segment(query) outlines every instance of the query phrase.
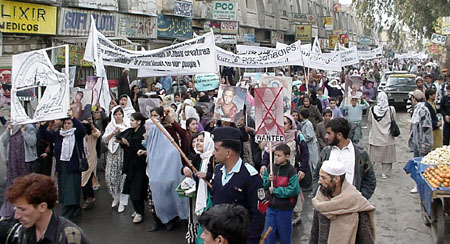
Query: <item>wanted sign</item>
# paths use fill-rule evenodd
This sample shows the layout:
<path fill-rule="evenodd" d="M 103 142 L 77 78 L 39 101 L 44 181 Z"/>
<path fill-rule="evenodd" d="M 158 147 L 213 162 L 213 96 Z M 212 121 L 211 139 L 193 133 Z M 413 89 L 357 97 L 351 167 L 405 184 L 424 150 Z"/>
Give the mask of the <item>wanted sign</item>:
<path fill-rule="evenodd" d="M 255 88 L 254 92 L 255 96 L 255 115 L 256 131 L 255 133 L 256 141 L 284 141 L 284 128 L 283 105 L 283 87 L 279 87 L 275 88 L 266 87 L 264 88 Z"/>

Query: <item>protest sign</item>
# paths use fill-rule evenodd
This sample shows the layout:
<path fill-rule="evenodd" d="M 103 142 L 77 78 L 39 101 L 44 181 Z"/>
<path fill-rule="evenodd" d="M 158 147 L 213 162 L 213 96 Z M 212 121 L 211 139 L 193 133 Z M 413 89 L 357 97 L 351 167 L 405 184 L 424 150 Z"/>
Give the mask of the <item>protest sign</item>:
<path fill-rule="evenodd" d="M 282 97 L 284 112 L 290 112 L 291 110 L 291 104 L 292 82 L 292 77 L 273 76 L 269 76 L 263 75 L 259 80 L 260 87 L 283 87 L 283 99 Z"/>
<path fill-rule="evenodd" d="M 213 116 L 214 112 L 214 103 L 206 102 L 198 102 L 197 105 L 198 106 L 201 108 L 203 112 L 203 116 L 200 117 L 208 120 Z"/>
<path fill-rule="evenodd" d="M 270 76 L 275 76 L 275 73 L 271 73 L 253 72 L 244 72 L 243 76 L 243 80 L 244 79 L 248 80 L 248 84 L 258 84 L 259 82 L 259 80 L 264 74 Z"/>
<path fill-rule="evenodd" d="M 217 74 L 213 73 L 214 74 L 198 74 L 194 76 L 195 86 L 196 90 L 199 91 L 204 91 L 213 90 L 219 87 L 219 77 Z"/>
<path fill-rule="evenodd" d="M 254 88 L 255 100 L 255 125 L 256 130 L 255 135 L 257 141 L 284 141 L 284 133 L 283 100 L 283 87 L 266 87 L 262 88 Z"/>
<path fill-rule="evenodd" d="M 138 98 L 139 111 L 143 114 L 145 118 L 151 118 L 151 110 L 156 107 L 159 107 L 160 105 L 160 99 L 156 98 Z"/>
<path fill-rule="evenodd" d="M 381 47 L 374 49 L 370 51 L 358 51 L 358 55 L 360 60 L 365 60 L 374 59 L 381 55 L 383 51 L 383 48 Z"/>
<path fill-rule="evenodd" d="M 311 50 L 310 54 L 308 67 L 316 69 L 319 69 L 327 71 L 341 71 L 341 61 L 340 57 L 339 52 L 327 53 L 319 53 L 312 51 Z"/>
<path fill-rule="evenodd" d="M 243 108 L 247 93 L 247 89 L 232 86 L 228 86 L 223 84 L 219 86 L 218 97 L 215 104 L 214 115 L 214 119 L 232 122 L 236 123 L 241 117 L 243 113 Z"/>
<path fill-rule="evenodd" d="M 300 65 L 302 62 L 302 55 L 299 55 L 300 47 L 300 40 L 283 48 L 271 50 L 268 54 L 254 55 L 238 55 L 218 47 L 216 48 L 217 62 L 220 65 L 233 67 L 254 68 L 259 68 L 276 67 L 288 65 Z"/>
<path fill-rule="evenodd" d="M 340 51 L 340 55 L 341 63 L 342 66 L 346 66 L 355 64 L 359 63 L 358 53 L 357 48 L 357 46 L 353 46 L 353 47 L 343 50 Z"/>
<path fill-rule="evenodd" d="M 216 61 L 214 36 L 211 32 L 184 42 L 167 47 L 146 51 L 133 51 L 125 49 L 117 45 L 98 32 L 93 24 L 86 46 L 84 59 L 88 61 L 93 62 L 101 58 L 103 61 L 104 65 L 134 69 L 145 68 L 149 69 L 177 71 L 182 71 L 189 70 L 191 74 L 204 73 L 213 73 L 217 71 L 217 66 Z"/>
<path fill-rule="evenodd" d="M 77 87 L 70 89 L 70 107 L 75 118 L 76 118 L 81 121 L 86 120 L 92 115 L 91 110 L 92 112 L 92 98 L 93 90 L 84 89 Z"/>
<path fill-rule="evenodd" d="M 70 82 L 68 73 L 62 73 L 57 71 L 54 67 L 46 52 L 47 48 L 15 55 L 13 55 L 12 62 L 12 79 L 11 102 L 11 119 L 14 124 L 23 124 L 65 118 L 69 109 L 69 88 Z M 30 91 L 32 96 L 35 98 L 36 106 L 33 107 L 34 113 L 30 111 L 25 101 L 21 101 L 18 96 L 19 91 Z M 68 53 L 68 45 L 63 45 L 67 50 L 66 57 Z M 41 90 L 44 86 L 45 88 L 43 95 Z M 61 48 L 62 47 L 53 47 L 49 49 Z M 68 69 L 68 62 L 65 67 Z"/>

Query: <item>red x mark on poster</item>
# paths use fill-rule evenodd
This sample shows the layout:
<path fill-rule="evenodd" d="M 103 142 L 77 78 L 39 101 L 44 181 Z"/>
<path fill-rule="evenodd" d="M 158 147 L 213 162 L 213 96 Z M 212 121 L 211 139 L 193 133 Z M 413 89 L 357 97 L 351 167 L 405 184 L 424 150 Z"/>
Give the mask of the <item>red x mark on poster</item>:
<path fill-rule="evenodd" d="M 271 111 L 272 107 L 276 104 L 277 99 L 280 95 L 282 93 L 283 87 L 280 87 L 276 95 L 272 101 L 271 102 L 269 108 L 267 105 L 264 101 L 260 93 L 263 89 L 255 89 L 255 95 L 258 100 L 260 100 L 262 105 L 263 105 L 267 112 L 263 115 L 261 122 L 258 127 L 255 134 L 256 135 L 259 133 L 264 123 L 265 119 L 269 116 L 275 123 L 277 130 L 280 134 L 284 136 L 284 131 L 283 126 L 277 123 L 276 122 L 276 117 Z M 268 87 L 264 89 L 272 89 Z M 282 105 L 280 109 L 283 109 Z"/>

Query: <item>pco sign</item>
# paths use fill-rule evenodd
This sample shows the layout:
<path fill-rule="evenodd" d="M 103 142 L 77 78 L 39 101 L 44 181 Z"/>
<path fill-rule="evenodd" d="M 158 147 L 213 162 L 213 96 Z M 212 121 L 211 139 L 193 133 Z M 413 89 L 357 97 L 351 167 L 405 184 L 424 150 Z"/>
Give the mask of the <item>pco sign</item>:
<path fill-rule="evenodd" d="M 215 6 L 214 9 L 217 10 L 233 10 L 234 8 L 234 4 L 231 2 L 215 2 Z"/>

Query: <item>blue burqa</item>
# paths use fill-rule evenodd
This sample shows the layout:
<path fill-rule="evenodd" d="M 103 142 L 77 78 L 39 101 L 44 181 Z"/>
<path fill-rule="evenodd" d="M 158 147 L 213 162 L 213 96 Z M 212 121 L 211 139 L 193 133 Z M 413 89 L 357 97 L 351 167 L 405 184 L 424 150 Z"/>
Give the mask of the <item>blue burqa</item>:
<path fill-rule="evenodd" d="M 187 198 L 180 198 L 176 191 L 178 184 L 182 181 L 182 177 L 181 173 L 182 165 L 180 154 L 176 148 L 156 125 L 150 120 L 150 119 L 146 121 L 145 127 L 147 131 L 146 136 L 147 160 L 147 174 L 149 178 L 149 183 L 155 208 L 156 214 L 164 224 L 168 222 L 177 216 L 181 219 L 188 219 L 188 202 Z"/>

